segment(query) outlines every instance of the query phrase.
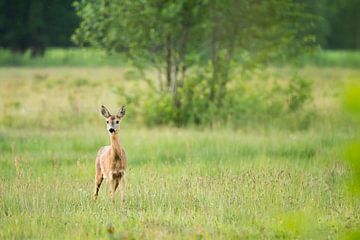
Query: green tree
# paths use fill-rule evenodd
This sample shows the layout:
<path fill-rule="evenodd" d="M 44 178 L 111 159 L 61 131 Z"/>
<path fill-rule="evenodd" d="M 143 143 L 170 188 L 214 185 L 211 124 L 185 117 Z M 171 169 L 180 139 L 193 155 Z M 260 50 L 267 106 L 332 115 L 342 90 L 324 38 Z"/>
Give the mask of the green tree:
<path fill-rule="evenodd" d="M 330 33 L 327 37 L 327 47 L 334 49 L 360 49 L 360 26 L 359 28 L 360 20 L 360 1 L 356 0 L 347 0 L 339 1 L 333 1 L 336 3 L 332 3 L 335 7 L 336 11 L 331 15 L 327 19 L 329 23 L 330 27 Z"/>
<path fill-rule="evenodd" d="M 314 30 L 319 42 L 323 48 L 332 49 L 360 49 L 360 30 L 359 26 L 360 20 L 360 1 L 356 0 L 319 0 L 315 1 L 311 0 L 305 0 L 308 12 L 310 12 L 318 16 L 316 19 Z"/>
<path fill-rule="evenodd" d="M 41 55 L 44 53 L 46 46 L 53 45 L 62 46 L 71 45 L 70 36 L 78 22 L 78 19 L 72 7 L 72 0 L 0 0 L 0 46 L 11 49 L 13 52 L 22 53 L 29 49 L 31 50 L 31 55 L 34 56 Z"/>
<path fill-rule="evenodd" d="M 187 71 L 190 67 L 201 68 L 205 66 L 211 66 L 211 76 L 206 80 L 209 87 L 208 102 L 218 108 L 222 108 L 222 101 L 227 93 L 227 84 L 231 78 L 232 67 L 234 63 L 241 63 L 244 70 L 276 60 L 284 60 L 298 55 L 305 50 L 312 47 L 315 41 L 314 37 L 311 33 L 314 19 L 313 15 L 307 12 L 304 4 L 297 3 L 292 0 L 251 1 L 247 0 L 179 0 L 175 1 L 157 0 L 143 0 L 139 1 L 127 0 L 114 0 L 86 1 L 82 0 L 75 3 L 78 15 L 82 19 L 80 25 L 73 36 L 73 40 L 80 45 L 90 45 L 102 48 L 112 52 L 122 52 L 127 54 L 131 60 L 141 68 L 146 63 L 148 67 L 154 67 L 158 72 L 158 84 L 152 87 L 162 94 L 166 92 L 171 93 L 174 109 L 181 109 L 182 100 L 179 95 L 186 79 Z"/>

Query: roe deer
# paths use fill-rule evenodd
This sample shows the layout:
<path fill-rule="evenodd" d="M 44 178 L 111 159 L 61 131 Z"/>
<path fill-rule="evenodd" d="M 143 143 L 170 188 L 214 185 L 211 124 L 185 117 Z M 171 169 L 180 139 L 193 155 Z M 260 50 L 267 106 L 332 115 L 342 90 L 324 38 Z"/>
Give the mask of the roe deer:
<path fill-rule="evenodd" d="M 105 177 L 108 181 L 110 186 L 110 192 L 113 204 L 115 201 L 115 191 L 120 183 L 120 191 L 121 203 L 124 204 L 125 178 L 125 172 L 127 165 L 127 160 L 125 152 L 121 145 L 118 135 L 120 128 L 120 123 L 125 114 L 125 108 L 126 107 L 122 106 L 117 115 L 111 115 L 107 108 L 102 105 L 101 108 L 101 113 L 106 119 L 107 126 L 107 130 L 110 136 L 110 145 L 101 147 L 98 152 L 95 163 L 95 181 L 94 200 L 96 200 L 102 182 Z"/>

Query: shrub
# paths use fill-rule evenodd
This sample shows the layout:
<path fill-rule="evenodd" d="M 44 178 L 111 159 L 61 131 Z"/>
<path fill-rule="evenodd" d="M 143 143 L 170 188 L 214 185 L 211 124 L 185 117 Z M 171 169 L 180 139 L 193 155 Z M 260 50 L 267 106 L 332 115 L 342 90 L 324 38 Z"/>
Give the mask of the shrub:
<path fill-rule="evenodd" d="M 313 112 L 304 107 L 311 101 L 312 84 L 309 81 L 295 74 L 294 76 L 286 80 L 273 79 L 273 76 L 263 72 L 255 73 L 252 77 L 241 73 L 234 74 L 231 81 L 227 82 L 225 91 L 226 93 L 222 99 L 220 104 L 210 99 L 211 77 L 211 69 L 205 69 L 192 74 L 187 77 L 184 82 L 178 90 L 178 94 L 174 97 L 169 93 L 153 93 L 147 97 L 144 106 L 144 118 L 146 125 L 162 125 L 167 124 L 180 126 L 191 125 L 199 125 L 210 126 L 224 124 L 229 124 L 235 128 L 252 125 L 261 124 L 264 126 L 270 126 L 274 125 L 284 126 L 284 124 L 290 128 L 303 129 L 309 126 L 314 115 Z"/>

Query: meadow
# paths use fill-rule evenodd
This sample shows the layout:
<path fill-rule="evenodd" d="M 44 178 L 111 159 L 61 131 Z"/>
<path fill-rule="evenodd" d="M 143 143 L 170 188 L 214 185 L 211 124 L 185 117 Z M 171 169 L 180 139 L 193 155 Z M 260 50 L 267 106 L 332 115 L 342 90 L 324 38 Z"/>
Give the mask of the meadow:
<path fill-rule="evenodd" d="M 360 80 L 360 70 L 352 67 L 336 66 L 304 66 L 297 71 L 302 75 L 313 80 L 312 105 L 317 114 L 316 120 L 305 130 L 291 130 L 279 127 L 246 126 L 235 129 L 225 126 L 177 128 L 169 126 L 148 128 L 142 125 L 141 116 L 131 116 L 137 110 L 129 108 L 122 124 L 120 137 L 128 155 L 129 167 L 127 174 L 126 207 L 120 208 L 119 200 L 114 208 L 110 200 L 106 183 L 101 186 L 98 202 L 92 200 L 94 173 L 94 161 L 98 148 L 109 143 L 104 121 L 99 112 L 99 104 L 104 104 L 114 111 L 126 100 L 119 93 L 119 88 L 132 89 L 145 88 L 144 84 L 134 76 L 134 70 L 128 66 L 117 67 L 111 66 L 95 67 L 39 66 L 33 69 L 31 65 L 20 67 L 0 67 L 0 239 L 9 239 L 219 239 L 331 239 L 346 238 L 348 233 L 358 229 L 360 222 L 360 204 L 348 189 L 349 170 L 345 162 L 344 147 L 359 135 L 356 126 L 342 109 L 342 100 L 348 83 Z M 286 75 L 287 67 L 274 67 L 269 71 L 277 71 L 280 77 Z"/>
<path fill-rule="evenodd" d="M 44 56 L 40 58 L 32 58 L 30 51 L 29 51 L 24 54 L 14 54 L 8 50 L 0 48 L 0 66 L 7 66 L 11 67 L 15 66 L 20 67 L 65 67 L 106 67 L 110 66 L 114 67 L 125 66 L 127 62 L 127 58 L 123 55 L 114 53 L 108 54 L 103 50 L 98 49 L 80 48 L 48 48 Z M 317 51 L 311 54 L 306 55 L 298 59 L 297 64 L 301 66 L 335 67 L 348 68 L 360 68 L 360 56 L 359 51 L 331 50 L 333 51 Z"/>

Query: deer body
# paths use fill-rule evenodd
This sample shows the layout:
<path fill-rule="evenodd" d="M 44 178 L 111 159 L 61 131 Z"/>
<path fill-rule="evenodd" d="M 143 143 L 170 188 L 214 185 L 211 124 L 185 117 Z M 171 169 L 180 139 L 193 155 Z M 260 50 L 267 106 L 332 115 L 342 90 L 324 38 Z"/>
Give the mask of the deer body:
<path fill-rule="evenodd" d="M 127 160 L 125 152 L 121 145 L 118 135 L 120 121 L 125 114 L 125 110 L 123 106 L 118 115 L 114 116 L 110 114 L 108 110 L 102 105 L 101 112 L 107 120 L 107 126 L 110 136 L 110 145 L 101 147 L 98 152 L 95 163 L 95 182 L 94 199 L 96 199 L 103 179 L 107 179 L 109 183 L 110 187 L 110 192 L 113 203 L 115 202 L 115 192 L 118 186 L 120 185 L 121 202 L 124 202 L 125 178 L 125 173 L 127 166 Z"/>

